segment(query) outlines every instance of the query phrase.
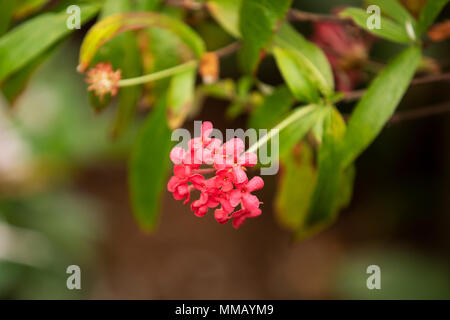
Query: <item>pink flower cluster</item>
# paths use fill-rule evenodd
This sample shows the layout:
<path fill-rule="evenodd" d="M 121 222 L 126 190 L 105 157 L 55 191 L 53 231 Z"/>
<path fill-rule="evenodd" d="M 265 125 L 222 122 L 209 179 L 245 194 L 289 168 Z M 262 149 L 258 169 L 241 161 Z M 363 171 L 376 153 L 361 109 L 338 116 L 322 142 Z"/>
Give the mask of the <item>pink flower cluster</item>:
<path fill-rule="evenodd" d="M 239 228 L 247 218 L 254 218 L 261 214 L 259 198 L 250 193 L 260 189 L 265 185 L 262 178 L 257 176 L 248 181 L 246 167 L 254 166 L 257 162 L 257 156 L 253 153 L 243 153 L 245 148 L 244 142 L 236 137 L 222 144 L 222 140 L 210 137 L 213 127 L 211 122 L 203 122 L 201 130 L 201 136 L 191 139 L 188 144 L 188 151 L 180 147 L 174 147 L 170 154 L 170 158 L 174 165 L 173 175 L 168 182 L 168 190 L 173 193 L 174 199 L 183 200 L 186 205 L 190 200 L 191 191 L 200 190 L 200 197 L 191 203 L 191 209 L 197 217 L 204 217 L 210 208 L 215 208 L 215 218 L 219 223 L 224 224 L 231 220 L 234 227 Z M 205 178 L 209 174 L 214 174 L 209 178 Z M 241 209 L 235 211 L 239 204 Z"/>

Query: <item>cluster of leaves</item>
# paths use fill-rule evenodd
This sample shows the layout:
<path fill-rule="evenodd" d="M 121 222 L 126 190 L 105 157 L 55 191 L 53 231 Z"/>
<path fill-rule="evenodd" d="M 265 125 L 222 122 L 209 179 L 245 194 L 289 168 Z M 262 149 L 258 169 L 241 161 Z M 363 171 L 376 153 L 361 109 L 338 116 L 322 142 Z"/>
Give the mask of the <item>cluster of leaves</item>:
<path fill-rule="evenodd" d="M 139 101 L 153 108 L 144 124 L 136 141 L 130 161 L 129 176 L 132 203 L 137 219 L 143 228 L 152 229 L 156 225 L 160 194 L 164 188 L 169 164 L 168 157 L 172 144 L 170 140 L 171 130 L 181 125 L 189 113 L 196 109 L 195 96 L 208 94 L 235 101 L 234 110 L 240 112 L 252 85 L 259 82 L 256 75 L 261 59 L 272 54 L 286 84 L 262 90 L 258 95 L 263 101 L 250 113 L 249 126 L 256 128 L 276 128 L 280 130 L 280 155 L 284 171 L 281 179 L 276 203 L 282 223 L 293 230 L 299 238 L 318 231 L 332 222 L 340 209 L 350 201 L 354 175 L 354 161 L 375 139 L 395 110 L 407 89 L 421 60 L 421 37 L 433 22 L 448 0 L 432 0 L 427 2 L 417 20 L 396 0 L 370 0 L 369 4 L 379 5 L 383 13 L 381 29 L 366 30 L 377 36 L 407 46 L 375 79 L 354 109 L 347 124 L 335 106 L 342 95 L 336 92 L 331 67 L 324 53 L 295 29 L 286 19 L 292 0 L 206 0 L 201 3 L 222 28 L 242 44 L 237 56 L 244 75 L 239 81 L 237 91 L 228 79 L 209 86 L 195 87 L 197 67 L 206 50 L 204 40 L 183 21 L 182 11 L 171 10 L 158 0 L 106 0 L 102 1 L 77 1 L 82 13 L 81 22 L 84 23 L 99 14 L 98 22 L 88 31 L 81 47 L 79 70 L 84 70 L 99 61 L 110 61 L 115 69 L 121 68 L 125 80 L 144 74 L 155 74 L 189 61 L 195 63 L 167 77 L 140 85 L 121 86 L 118 96 L 117 116 L 113 128 L 113 135 L 121 135 L 133 118 Z M 52 11 L 38 15 L 12 29 L 0 38 L 0 84 L 4 96 L 12 103 L 23 88 L 30 74 L 36 67 L 70 31 L 66 26 L 65 1 Z M 339 13 L 342 18 L 350 18 L 362 28 L 366 28 L 367 12 L 358 8 L 348 8 Z M 5 33 L 18 8 L 2 2 L 0 33 Z M 91 100 L 94 107 L 100 111 L 109 101 L 100 101 L 93 96 Z M 308 133 L 314 138 L 315 146 L 302 140 Z M 292 184 L 302 184 L 301 191 Z"/>

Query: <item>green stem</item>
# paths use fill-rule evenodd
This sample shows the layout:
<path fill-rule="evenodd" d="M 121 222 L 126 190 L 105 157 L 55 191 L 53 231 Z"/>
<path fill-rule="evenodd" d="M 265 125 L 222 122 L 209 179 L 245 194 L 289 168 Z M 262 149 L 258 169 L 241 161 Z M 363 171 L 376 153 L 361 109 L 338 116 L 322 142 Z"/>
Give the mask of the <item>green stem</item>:
<path fill-rule="evenodd" d="M 138 77 L 120 80 L 118 83 L 119 87 L 132 86 L 158 80 L 169 77 L 173 75 L 196 67 L 198 63 L 197 61 L 193 60 L 177 66 L 160 71 Z"/>
<path fill-rule="evenodd" d="M 308 114 L 318 106 L 313 104 L 312 105 L 308 105 L 304 107 L 299 108 L 289 116 L 282 121 L 276 126 L 272 129 L 264 136 L 251 146 L 246 152 L 256 152 L 259 148 L 270 140 L 273 136 L 277 134 L 282 130 L 295 121 Z"/>

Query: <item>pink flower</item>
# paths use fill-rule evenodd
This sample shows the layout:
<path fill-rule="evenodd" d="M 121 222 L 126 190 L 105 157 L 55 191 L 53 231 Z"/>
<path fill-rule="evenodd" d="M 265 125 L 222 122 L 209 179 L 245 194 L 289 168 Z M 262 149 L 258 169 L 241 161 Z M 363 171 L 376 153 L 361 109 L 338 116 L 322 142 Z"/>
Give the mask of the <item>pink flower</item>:
<path fill-rule="evenodd" d="M 217 222 L 221 224 L 226 224 L 230 219 L 229 215 L 225 210 L 221 209 L 216 209 L 214 215 Z"/>
<path fill-rule="evenodd" d="M 207 213 L 209 208 L 215 208 L 219 204 L 209 197 L 207 193 L 201 193 L 200 197 L 199 199 L 194 201 L 191 205 L 191 209 L 197 217 L 202 217 Z"/>
<path fill-rule="evenodd" d="M 230 203 L 234 208 L 240 203 L 242 203 L 242 207 L 251 212 L 257 210 L 258 210 L 260 202 L 256 196 L 251 194 L 251 192 L 261 189 L 264 185 L 263 181 L 259 176 L 252 178 L 249 182 L 239 186 L 238 189 L 231 190 L 230 197 Z"/>
<path fill-rule="evenodd" d="M 177 200 L 181 200 L 185 199 L 184 204 L 188 203 L 190 199 L 190 189 L 188 183 L 188 178 L 180 178 L 176 176 L 172 176 L 174 177 L 171 177 L 168 183 L 168 191 L 173 193 L 174 198 Z"/>
<path fill-rule="evenodd" d="M 216 155 L 215 160 L 215 166 L 218 170 L 231 168 L 233 177 L 233 182 L 237 184 L 245 183 L 248 179 L 243 167 L 250 167 L 256 165 L 257 161 L 257 157 L 255 153 L 247 153 L 243 154 L 245 147 L 244 143 L 241 139 L 235 138 L 231 139 L 224 144 L 222 152 Z"/>
<path fill-rule="evenodd" d="M 221 169 L 216 172 L 215 183 L 216 188 L 220 188 L 222 191 L 227 192 L 231 191 L 234 187 L 233 183 L 232 182 L 234 178 L 234 175 L 232 174 L 232 170 L 228 169 Z"/>
<path fill-rule="evenodd" d="M 260 177 L 255 177 L 249 181 L 245 172 L 245 167 L 255 165 L 258 157 L 253 153 L 244 153 L 245 146 L 243 141 L 236 138 L 230 140 L 223 145 L 221 140 L 209 137 L 213 129 L 211 122 L 203 122 L 201 132 L 201 136 L 191 139 L 188 144 L 188 151 L 179 147 L 174 147 L 170 153 L 170 159 L 174 163 L 173 174 L 168 183 L 167 189 L 173 193 L 174 199 L 183 200 L 186 205 L 190 200 L 191 191 L 201 192 L 199 198 L 191 203 L 190 207 L 196 216 L 203 217 L 208 213 L 209 209 L 218 207 L 214 213 L 215 218 L 221 225 L 232 219 L 234 228 L 239 227 L 248 217 L 255 217 L 261 214 L 258 198 L 250 193 L 262 188 L 264 184 Z M 233 211 L 241 203 L 241 210 Z M 203 176 L 214 173 L 212 177 L 207 178 Z M 201 166 L 211 166 L 209 169 Z"/>
<path fill-rule="evenodd" d="M 244 223 L 247 218 L 254 218 L 260 215 L 262 210 L 258 209 L 254 210 L 255 211 L 250 211 L 246 209 L 242 209 L 242 210 L 237 211 L 233 214 L 231 218 L 233 219 L 232 223 L 233 227 L 237 229 L 238 228 Z"/>
<path fill-rule="evenodd" d="M 201 192 L 199 200 L 194 201 L 191 205 L 191 210 L 194 211 L 194 214 L 200 217 L 204 216 L 207 212 L 209 208 L 213 208 L 218 206 L 219 202 L 215 200 L 215 195 L 219 192 L 215 187 L 214 179 L 213 178 L 206 180 L 203 176 L 199 175 L 194 175 L 190 180 L 193 184 L 194 188 Z"/>
<path fill-rule="evenodd" d="M 201 136 L 192 138 L 189 142 L 188 145 L 189 150 L 194 150 L 201 149 L 207 146 L 211 141 L 210 134 L 212 133 L 213 129 L 212 123 L 208 121 L 202 123 L 201 132 Z"/>
<path fill-rule="evenodd" d="M 231 205 L 230 196 L 231 195 L 227 192 L 219 191 L 221 192 L 217 192 L 214 196 L 215 201 L 221 205 L 221 210 L 222 210 L 227 213 L 230 214 L 234 211 L 234 206 Z"/>
<path fill-rule="evenodd" d="M 216 155 L 220 153 L 222 148 L 222 141 L 218 139 L 214 138 L 213 138 L 209 140 L 207 145 L 202 148 L 200 148 L 196 149 L 194 158 L 198 161 L 196 163 L 211 165 L 215 163 L 214 162 Z"/>

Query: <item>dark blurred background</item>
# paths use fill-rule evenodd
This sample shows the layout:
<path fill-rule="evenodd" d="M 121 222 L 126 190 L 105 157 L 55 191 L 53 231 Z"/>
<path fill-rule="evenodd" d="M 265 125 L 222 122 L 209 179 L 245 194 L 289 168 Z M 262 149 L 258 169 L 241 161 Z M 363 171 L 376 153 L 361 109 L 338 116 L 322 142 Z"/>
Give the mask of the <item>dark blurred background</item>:
<path fill-rule="evenodd" d="M 33 77 L 29 86 L 12 111 L 0 99 L 0 298 L 61 299 L 331 299 L 450 299 L 450 113 L 392 124 L 387 127 L 371 147 L 358 159 L 353 199 L 349 207 L 341 213 L 336 223 L 313 238 L 294 243 L 291 233 L 278 224 L 273 208 L 278 176 L 265 177 L 265 188 L 259 193 L 264 203 L 262 216 L 251 220 L 238 230 L 217 224 L 211 215 L 200 220 L 167 192 L 163 192 L 163 207 L 158 228 L 154 234 L 144 234 L 135 223 L 129 204 L 126 169 L 129 151 L 139 125 L 139 119 L 125 136 L 113 141 L 108 137 L 113 109 L 96 115 L 90 108 L 82 76 L 75 72 L 79 47 L 83 36 L 82 32 L 56 51 Z M 416 85 L 409 90 L 398 110 L 404 111 L 450 101 L 450 82 Z M 245 127 L 248 118 L 244 115 L 229 121 L 225 115 L 228 103 L 208 98 L 196 119 L 210 120 L 220 129 Z M 233 41 L 209 20 L 194 26 L 213 50 Z M 295 6 L 305 11 L 325 13 L 340 5 L 360 4 L 360 1 L 295 1 Z M 448 41 L 428 47 L 425 54 L 436 59 L 444 71 L 450 70 Z M 71 291 L 66 288 L 66 268 L 74 263 L 82 269 L 82 289 Z M 383 62 L 402 48 L 382 41 L 375 44 L 371 55 Z M 366 268 L 373 264 L 381 267 L 381 290 L 368 290 Z M 278 84 L 281 78 L 269 59 L 262 65 L 261 76 L 267 83 Z M 222 77 L 239 77 L 234 55 L 222 61 Z M 337 106 L 344 112 L 351 110 L 352 104 Z M 305 23 L 297 26 L 307 33 L 311 26 Z M 448 7 L 439 20 L 450 17 Z M 186 128 L 191 129 L 192 119 L 186 122 Z"/>

